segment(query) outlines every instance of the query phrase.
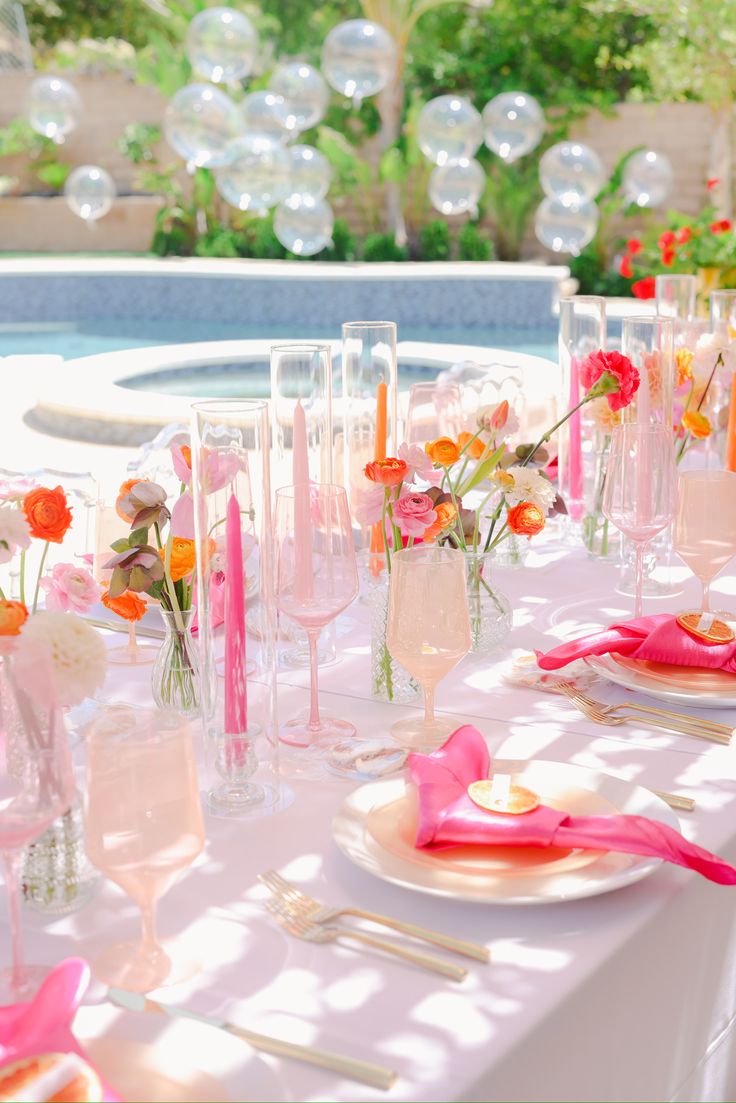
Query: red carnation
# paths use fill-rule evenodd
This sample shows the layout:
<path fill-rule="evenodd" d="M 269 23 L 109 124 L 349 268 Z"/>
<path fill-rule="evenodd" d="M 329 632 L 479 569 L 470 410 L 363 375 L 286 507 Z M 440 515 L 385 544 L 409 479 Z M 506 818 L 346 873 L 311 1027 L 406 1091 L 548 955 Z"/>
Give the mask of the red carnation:
<path fill-rule="evenodd" d="M 727 232 L 731 231 L 732 227 L 732 222 L 728 219 L 722 219 L 720 222 L 721 232 Z"/>
<path fill-rule="evenodd" d="M 633 283 L 631 287 L 633 295 L 639 299 L 644 300 L 655 298 L 656 293 L 655 276 L 647 276 Z"/>
<path fill-rule="evenodd" d="M 643 247 L 641 240 L 634 238 L 627 240 L 626 247 L 629 254 L 634 255 L 641 251 Z"/>
<path fill-rule="evenodd" d="M 619 268 L 619 272 L 621 276 L 627 279 L 631 279 L 634 275 L 630 257 L 627 253 L 621 260 Z"/>
<path fill-rule="evenodd" d="M 674 232 L 669 229 L 661 234 L 658 243 L 660 250 L 663 250 L 675 244 L 676 240 L 676 236 Z"/>
<path fill-rule="evenodd" d="M 693 235 L 692 229 L 688 226 L 683 226 L 677 233 L 677 242 L 680 244 L 684 244 L 688 242 L 692 239 Z"/>
<path fill-rule="evenodd" d="M 669 247 L 662 251 L 661 259 L 664 266 L 669 267 L 674 263 L 675 256 L 675 252 L 674 248 Z"/>
<path fill-rule="evenodd" d="M 629 405 L 640 384 L 640 376 L 638 371 L 627 357 L 616 350 L 611 351 L 597 350 L 589 355 L 581 364 L 579 377 L 589 399 L 605 395 L 611 410 L 615 412 Z"/>

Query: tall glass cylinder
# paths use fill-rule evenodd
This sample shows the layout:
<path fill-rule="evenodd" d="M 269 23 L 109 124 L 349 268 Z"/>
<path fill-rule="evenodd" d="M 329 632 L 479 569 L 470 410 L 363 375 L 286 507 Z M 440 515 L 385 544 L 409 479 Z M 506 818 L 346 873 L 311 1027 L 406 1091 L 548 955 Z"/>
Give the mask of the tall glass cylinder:
<path fill-rule="evenodd" d="M 443 436 L 448 436 L 455 440 L 464 427 L 464 418 L 461 392 L 459 384 L 443 380 L 441 381 L 425 381 L 414 383 L 410 386 L 405 411 L 403 438 L 409 444 L 423 444 Z"/>
<path fill-rule="evenodd" d="M 394 455 L 399 444 L 397 437 L 397 323 L 382 321 L 345 322 L 342 329 L 342 368 L 343 378 L 342 397 L 343 433 L 342 444 L 343 482 L 347 490 L 351 515 L 355 519 L 362 515 L 361 501 L 369 486 L 363 473 L 365 465 L 374 459 Z M 368 548 L 370 541 L 370 526 L 362 525 L 355 534 L 358 548 Z M 385 404 L 381 402 L 382 385 L 386 385 Z M 385 409 L 385 416 L 378 414 L 379 408 Z"/>
<path fill-rule="evenodd" d="M 273 588 L 271 505 L 271 448 L 268 403 L 258 401 L 224 400 L 193 404 L 192 465 L 199 590 L 196 600 L 202 683 L 201 701 L 206 753 L 206 800 L 212 812 L 225 816 L 260 815 L 278 810 L 285 803 L 279 776 L 275 684 L 275 611 Z"/>
<path fill-rule="evenodd" d="M 298 483 L 303 473 L 294 471 L 294 417 L 297 403 L 301 406 L 306 434 L 307 478 L 313 484 L 333 484 L 333 412 L 332 351 L 330 345 L 309 343 L 272 346 L 270 359 L 271 373 L 271 410 L 273 430 L 273 481 L 275 489 Z M 309 667 L 310 653 L 306 633 L 290 620 L 284 613 L 279 619 L 279 662 L 290 667 Z M 334 662 L 336 658 L 335 623 L 327 627 L 320 642 L 319 664 Z"/>
<path fill-rule="evenodd" d="M 630 404 L 622 410 L 623 423 L 635 422 L 643 426 L 656 425 L 672 428 L 673 421 L 674 367 L 674 322 L 672 318 L 650 317 L 626 317 L 622 323 L 622 353 L 629 358 L 640 374 L 640 384 Z"/>
<path fill-rule="evenodd" d="M 658 316 L 678 319 L 686 321 L 695 317 L 696 311 L 697 279 L 694 275 L 674 274 L 656 275 L 655 282 L 656 308 Z"/>
<path fill-rule="evenodd" d="M 710 297 L 710 308 L 711 326 L 714 336 L 720 362 L 716 370 L 714 402 L 717 426 L 722 421 L 726 428 L 725 435 L 725 449 L 720 452 L 728 470 L 736 472 L 736 289 L 714 290 Z"/>
<path fill-rule="evenodd" d="M 558 417 L 579 403 L 584 393 L 580 379 L 580 366 L 587 356 L 600 349 L 605 349 L 606 333 L 605 298 L 594 296 L 577 296 L 560 299 L 559 356 L 561 387 L 559 398 Z M 569 519 L 573 522 L 582 522 L 585 512 L 584 443 L 589 446 L 588 434 L 583 418 L 588 416 L 586 408 L 568 419 L 558 432 L 558 475 L 560 492 L 567 505 Z"/>

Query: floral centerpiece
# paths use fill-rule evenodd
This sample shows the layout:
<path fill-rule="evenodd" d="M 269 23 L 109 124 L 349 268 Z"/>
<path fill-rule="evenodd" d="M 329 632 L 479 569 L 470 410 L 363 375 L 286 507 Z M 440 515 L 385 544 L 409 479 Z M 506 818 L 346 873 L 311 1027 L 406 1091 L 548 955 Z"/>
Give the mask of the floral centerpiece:
<path fill-rule="evenodd" d="M 585 405 L 602 398 L 614 413 L 630 403 L 639 385 L 639 373 L 625 356 L 598 350 L 581 364 L 580 375 L 584 397 L 549 429 L 537 443 L 510 449 L 506 439 L 519 425 L 507 402 L 480 410 L 474 430 L 461 433 L 456 440 L 445 436 L 421 446 L 402 444 L 398 455 L 366 464 L 364 474 L 375 489 L 364 497 L 362 521 L 380 526 L 387 569 L 390 575 L 392 550 L 421 542 L 437 542 L 452 545 L 467 556 L 473 650 L 489 650 L 489 640 L 485 628 L 499 604 L 490 581 L 489 554 L 513 536 L 531 539 L 544 529 L 548 515 L 554 510 L 565 511 L 549 474 L 539 465 L 549 460 L 544 447 L 560 426 Z M 384 640 L 382 648 L 387 683 L 391 658 Z"/>

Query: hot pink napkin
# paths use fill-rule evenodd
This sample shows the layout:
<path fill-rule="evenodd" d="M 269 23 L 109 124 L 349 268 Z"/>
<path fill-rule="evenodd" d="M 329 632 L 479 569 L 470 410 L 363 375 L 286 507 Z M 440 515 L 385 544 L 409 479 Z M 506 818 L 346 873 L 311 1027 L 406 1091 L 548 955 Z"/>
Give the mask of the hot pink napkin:
<path fill-rule="evenodd" d="M 79 1004 L 89 984 L 90 974 L 89 966 L 83 959 L 71 958 L 60 962 L 44 980 L 32 1002 L 0 1006 L 0 1068 L 25 1058 L 50 1053 L 75 1053 L 94 1068 L 88 1057 L 74 1036 L 71 1026 Z M 121 1103 L 121 1097 L 102 1080 L 105 1103 Z"/>
<path fill-rule="evenodd" d="M 416 847 L 444 848 L 472 844 L 484 845 L 575 848 L 622 852 L 657 857 L 693 870 L 720 884 L 736 884 L 736 869 L 718 857 L 689 842 L 673 829 L 659 822 L 637 815 L 575 816 L 541 805 L 533 811 L 519 815 L 491 813 L 477 806 L 466 793 L 471 782 L 489 777 L 491 761 L 483 736 L 476 728 L 466 725 L 454 732 L 440 749 L 428 755 L 414 753 L 409 756 L 409 771 L 418 788 L 419 816 Z"/>
<path fill-rule="evenodd" d="M 590 655 L 602 655 L 612 652 L 633 658 L 677 665 L 717 669 L 736 674 L 736 641 L 723 644 L 710 645 L 698 640 L 677 624 L 676 618 L 669 614 L 659 614 L 625 622 L 561 645 L 544 654 L 537 651 L 538 666 L 546 670 L 556 670 L 577 659 Z"/>

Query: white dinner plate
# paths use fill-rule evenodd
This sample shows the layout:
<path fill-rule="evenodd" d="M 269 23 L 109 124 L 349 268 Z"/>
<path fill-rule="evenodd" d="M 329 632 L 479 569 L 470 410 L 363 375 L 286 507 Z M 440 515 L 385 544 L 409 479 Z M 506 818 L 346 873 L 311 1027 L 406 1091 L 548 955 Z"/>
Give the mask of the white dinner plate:
<path fill-rule="evenodd" d="M 333 836 L 340 850 L 355 864 L 379 878 L 420 892 L 470 901 L 502 905 L 539 904 L 572 900 L 608 892 L 642 879 L 661 865 L 661 859 L 621 853 L 578 849 L 464 846 L 438 850 L 417 849 L 414 845 L 417 817 L 416 789 L 405 778 L 393 778 L 366 784 L 349 795 L 339 808 L 332 825 Z M 494 760 L 494 771 L 512 775 L 514 781 L 538 793 L 544 804 L 578 815 L 634 814 L 647 816 L 678 829 L 678 820 L 670 808 L 649 790 L 593 769 L 550 761 Z"/>
<path fill-rule="evenodd" d="M 73 1027 L 75 1035 L 102 1076 L 126 1103 L 188 1103 L 205 1100 L 215 1103 L 249 1103 L 262 1100 L 280 1101 L 286 1098 L 276 1075 L 249 1045 L 231 1034 L 195 1020 L 143 1012 L 129 1012 L 110 1003 L 82 1006 L 77 1013 Z"/>
<path fill-rule="evenodd" d="M 612 655 L 587 656 L 585 661 L 596 674 L 625 688 L 668 702 L 696 708 L 736 708 L 736 676 L 722 671 L 710 671 L 684 667 L 676 669 L 656 663 L 629 665 L 630 660 L 625 661 Z"/>

